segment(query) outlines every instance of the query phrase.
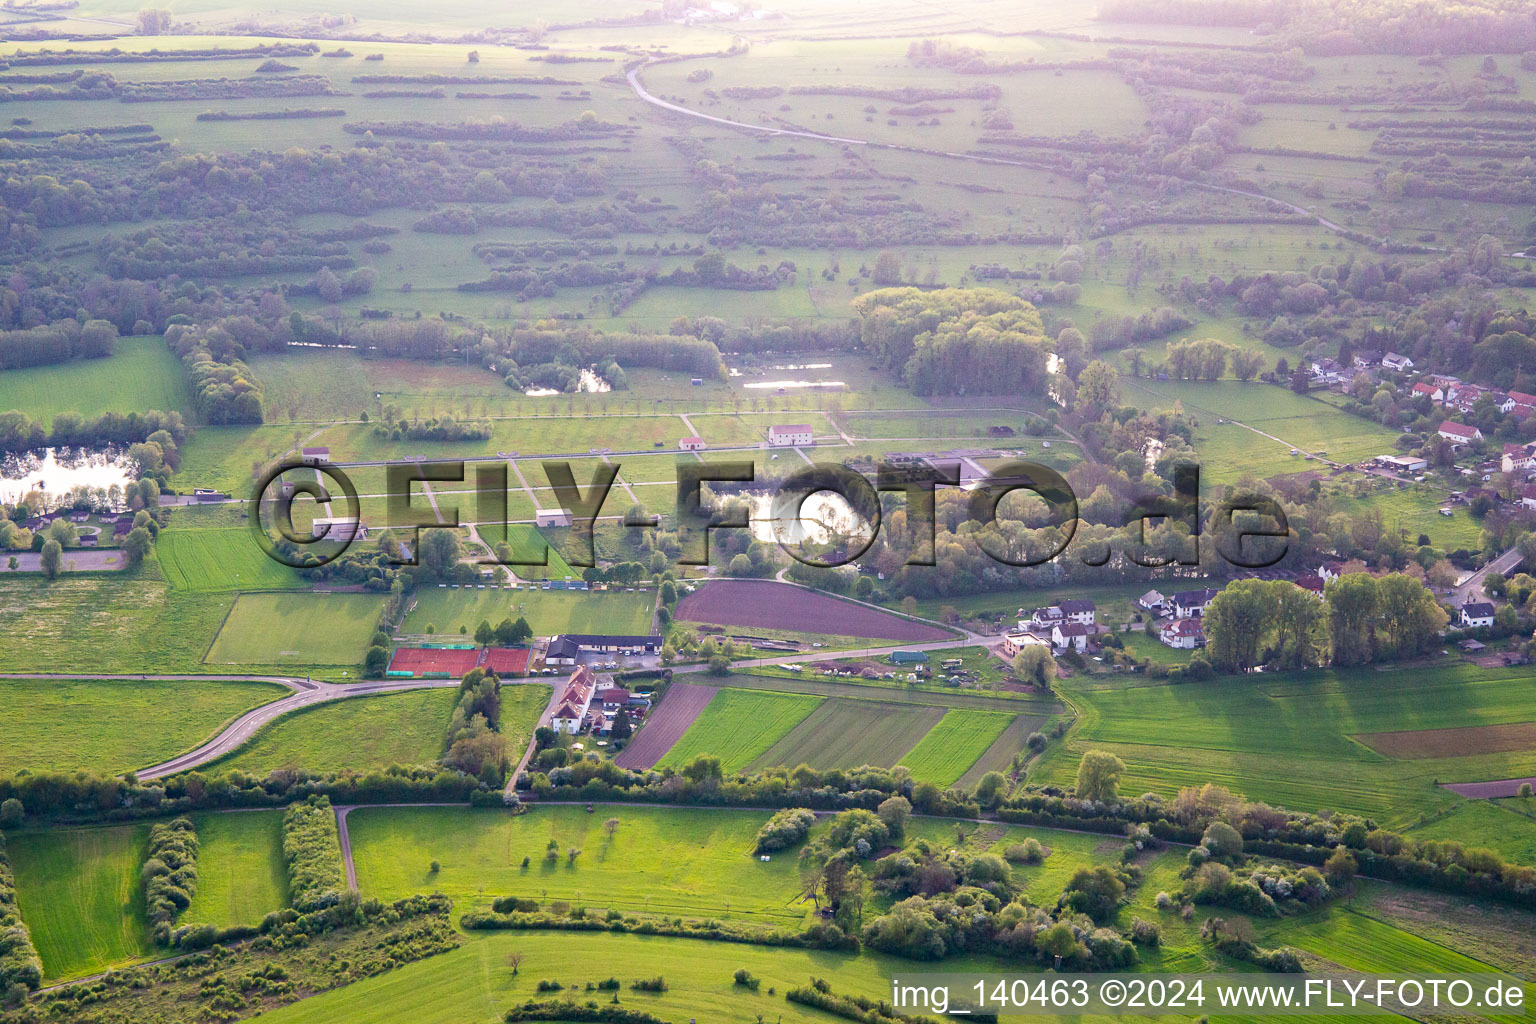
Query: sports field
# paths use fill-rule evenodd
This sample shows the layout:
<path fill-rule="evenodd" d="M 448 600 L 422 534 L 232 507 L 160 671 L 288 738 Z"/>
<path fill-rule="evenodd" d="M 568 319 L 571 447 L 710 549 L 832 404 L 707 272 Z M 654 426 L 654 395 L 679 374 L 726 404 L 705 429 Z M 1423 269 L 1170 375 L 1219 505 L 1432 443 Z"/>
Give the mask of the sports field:
<path fill-rule="evenodd" d="M 10 774 L 22 769 L 70 773 L 83 770 L 108 774 L 156 764 L 197 746 L 243 712 L 287 694 L 285 687 L 257 682 L 204 681 L 0 679 L 0 704 L 5 714 L 5 741 L 0 744 L 0 774 Z"/>
<path fill-rule="evenodd" d="M 99 359 L 79 359 L 64 363 L 0 371 L 0 410 L 18 410 L 48 426 L 57 412 L 76 411 L 88 418 L 107 412 L 129 413 L 153 410 L 188 413 L 192 405 L 179 362 L 160 336 L 118 338 L 112 356 Z"/>
<path fill-rule="evenodd" d="M 567 633 L 598 633 L 628 635 L 650 634 L 655 590 L 629 592 L 619 589 L 600 591 L 545 590 L 526 586 L 517 589 L 464 587 L 458 589 L 429 586 L 418 591 L 415 604 L 402 625 L 402 633 L 426 633 L 429 624 L 441 635 L 457 634 L 463 626 L 471 636 L 481 620 L 496 625 L 504 619 L 526 617 L 535 635 L 546 636 Z"/>
<path fill-rule="evenodd" d="M 304 768 L 312 771 L 359 770 L 432 763 L 440 757 L 457 692 L 452 689 L 430 689 L 343 699 L 293 711 L 264 726 L 243 748 L 217 763 L 220 769 L 240 769 L 259 775 L 278 768 Z"/>
<path fill-rule="evenodd" d="M 218 529 L 167 529 L 157 541 L 155 551 L 166 579 L 177 589 L 195 591 L 261 590 L 305 587 L 309 584 L 296 571 L 269 558 L 245 529 L 222 528 Z"/>
<path fill-rule="evenodd" d="M 140 875 L 148 836 L 148 825 L 129 825 L 8 834 L 8 853 L 17 877 L 18 904 L 43 963 L 45 976 L 52 980 L 85 974 L 149 955 L 155 950 L 145 919 Z"/>
<path fill-rule="evenodd" d="M 845 768 L 869 765 L 889 767 L 901 762 L 904 755 L 945 716 L 943 708 L 840 698 L 832 698 L 825 701 L 781 739 L 753 761 L 751 768 L 761 768 L 777 765 L 794 766 L 804 763 L 816 768 Z"/>
<path fill-rule="evenodd" d="M 946 787 L 958 781 L 993 744 L 1013 720 L 1014 716 L 998 712 L 951 710 L 899 761 L 910 770 L 915 778 Z"/>
<path fill-rule="evenodd" d="M 204 659 L 209 665 L 238 664 L 294 664 L 347 665 L 360 663 L 366 643 L 378 624 L 384 601 L 383 596 L 364 593 L 315 593 L 269 594 L 240 594 Z"/>
<path fill-rule="evenodd" d="M 593 814 L 578 806 L 536 808 L 515 818 L 501 811 L 454 808 L 359 808 L 347 817 L 360 889 L 364 895 L 389 901 L 415 892 L 442 892 L 455 898 L 464 910 L 508 894 L 573 904 L 694 917 L 718 916 L 785 924 L 801 921 L 806 910 L 795 903 L 801 890 L 793 856 L 780 856 L 765 864 L 751 856 L 755 833 L 767 816 L 755 811 L 599 806 Z M 619 822 L 610 842 L 603 824 L 611 817 Z M 550 840 L 559 843 L 554 861 L 545 859 Z M 573 863 L 568 856 L 572 848 L 581 851 Z M 441 865 L 437 874 L 429 870 L 433 859 Z"/>
<path fill-rule="evenodd" d="M 822 702 L 823 698 L 816 696 L 733 689 L 727 688 L 719 691 L 689 729 L 657 764 L 658 768 L 679 768 L 702 753 L 720 757 L 722 770 L 729 773 L 742 770 L 794 728 Z"/>
<path fill-rule="evenodd" d="M 223 813 L 210 813 L 193 816 L 199 842 L 197 887 L 190 905 L 179 920 L 191 924 L 210 924 L 220 927 L 259 923 L 267 913 L 287 906 L 287 881 L 282 849 L 282 812 L 277 809 Z"/>

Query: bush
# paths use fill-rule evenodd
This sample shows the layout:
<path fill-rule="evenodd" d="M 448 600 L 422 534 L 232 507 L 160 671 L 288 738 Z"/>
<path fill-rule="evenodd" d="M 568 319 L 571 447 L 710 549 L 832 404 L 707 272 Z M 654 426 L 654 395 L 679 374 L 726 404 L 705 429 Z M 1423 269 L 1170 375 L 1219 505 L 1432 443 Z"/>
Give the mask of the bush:
<path fill-rule="evenodd" d="M 3 835 L 0 835 L 0 985 L 9 993 L 17 985 L 27 989 L 35 989 L 41 984 L 42 968 L 40 959 L 32 943 L 29 932 L 17 909 L 14 875 L 6 854 Z"/>
<path fill-rule="evenodd" d="M 745 987 L 752 991 L 757 991 L 760 985 L 760 981 L 747 970 L 744 967 L 735 971 L 734 976 L 734 985 Z"/>
<path fill-rule="evenodd" d="M 806 808 L 790 808 L 776 812 L 761 828 L 757 834 L 754 853 L 760 854 L 788 848 L 804 841 L 815 822 L 815 814 Z"/>
<path fill-rule="evenodd" d="M 537 912 L 539 905 L 535 900 L 509 896 L 496 899 L 492 905 L 494 911 L 499 914 L 504 914 L 516 912 L 523 913 Z"/>
<path fill-rule="evenodd" d="M 1161 937 L 1160 927 L 1157 923 L 1148 921 L 1139 917 L 1135 917 L 1132 922 L 1131 933 L 1131 940 L 1137 944 L 1155 946 L 1160 945 Z"/>
<path fill-rule="evenodd" d="M 1038 841 L 1031 837 L 1020 843 L 1010 845 L 1004 851 L 1004 858 L 1012 863 L 1029 864 L 1040 864 L 1044 858 L 1044 849 Z"/>
<path fill-rule="evenodd" d="M 283 847 L 288 873 L 291 904 L 299 911 L 311 911 L 337 905 L 346 889 L 336 819 L 329 797 L 315 795 L 288 808 L 283 818 Z"/>

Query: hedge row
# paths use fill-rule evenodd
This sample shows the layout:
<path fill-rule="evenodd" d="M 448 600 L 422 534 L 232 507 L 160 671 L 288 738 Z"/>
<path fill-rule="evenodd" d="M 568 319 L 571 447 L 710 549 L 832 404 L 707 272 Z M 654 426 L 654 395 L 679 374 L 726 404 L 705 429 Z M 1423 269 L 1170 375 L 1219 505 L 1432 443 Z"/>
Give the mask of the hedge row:
<path fill-rule="evenodd" d="M 3 833 L 0 833 L 0 990 L 18 984 L 34 990 L 40 985 L 42 977 L 41 961 L 32 943 L 29 931 L 17 909 L 14 874 L 7 857 Z"/>
<path fill-rule="evenodd" d="M 632 1010 L 613 1004 L 579 1004 L 573 1001 L 541 1003 L 530 1001 L 507 1011 L 504 1020 L 508 1022 L 533 1021 L 555 1021 L 573 1024 L 592 1022 L 603 1024 L 669 1024 L 669 1022 L 644 1011 Z"/>
<path fill-rule="evenodd" d="M 346 891 L 336 817 L 329 799 L 321 794 L 289 807 L 283 818 L 283 846 L 292 905 L 299 911 L 309 911 L 337 905 Z"/>
<path fill-rule="evenodd" d="M 810 985 L 789 990 L 786 994 L 786 1001 L 815 1008 L 836 1016 L 866 1024 L 940 1024 L 934 1017 L 901 1014 L 883 1000 L 876 1001 L 860 996 L 847 996 L 835 994 L 824 980 L 815 977 Z M 996 1022 L 997 1017 L 992 1013 L 971 1011 L 965 1019 Z"/>
<path fill-rule="evenodd" d="M 167 945 L 171 939 L 171 924 L 189 906 L 197 886 L 197 857 L 199 845 L 195 827 L 189 818 L 180 817 L 169 822 L 157 824 L 151 827 L 146 859 L 141 872 L 146 898 L 146 912 L 157 942 Z"/>
<path fill-rule="evenodd" d="M 832 949 L 853 952 L 859 950 L 859 940 L 831 924 L 816 924 L 802 932 L 741 926 L 714 920 L 688 921 L 681 919 L 636 918 L 611 912 L 603 919 L 593 916 L 569 917 L 546 913 L 503 913 L 472 911 L 460 916 L 460 926 L 468 930 L 545 930 L 670 936 L 766 946 L 811 949 Z"/>

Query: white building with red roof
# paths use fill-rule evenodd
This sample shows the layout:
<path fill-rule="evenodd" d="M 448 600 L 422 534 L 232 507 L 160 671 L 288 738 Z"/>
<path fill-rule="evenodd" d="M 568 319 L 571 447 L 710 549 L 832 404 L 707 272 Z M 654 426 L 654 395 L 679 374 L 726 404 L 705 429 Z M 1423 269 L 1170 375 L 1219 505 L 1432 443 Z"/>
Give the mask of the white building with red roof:
<path fill-rule="evenodd" d="M 768 442 L 771 447 L 786 447 L 809 446 L 814 444 L 814 433 L 811 425 L 801 424 L 784 425 L 774 424 L 768 428 Z"/>
<path fill-rule="evenodd" d="M 1482 439 L 1483 435 L 1478 428 L 1448 420 L 1442 423 L 1437 432 L 1439 436 L 1458 444 L 1468 444 Z"/>
<path fill-rule="evenodd" d="M 587 717 L 596 689 L 597 678 L 590 668 L 584 665 L 576 668 L 567 681 L 552 719 L 552 726 L 555 730 L 574 734 L 578 733 Z"/>

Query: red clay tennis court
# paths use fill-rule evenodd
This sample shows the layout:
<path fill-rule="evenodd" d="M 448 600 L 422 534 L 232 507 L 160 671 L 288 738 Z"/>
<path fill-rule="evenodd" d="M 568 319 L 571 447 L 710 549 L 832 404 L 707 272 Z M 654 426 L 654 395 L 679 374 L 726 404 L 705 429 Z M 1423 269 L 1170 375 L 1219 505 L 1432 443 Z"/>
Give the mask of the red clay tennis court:
<path fill-rule="evenodd" d="M 525 675 L 532 652 L 527 648 L 455 648 L 402 646 L 396 649 L 386 672 L 389 677 L 425 678 L 430 677 L 461 677 L 477 667 L 501 677 Z"/>

